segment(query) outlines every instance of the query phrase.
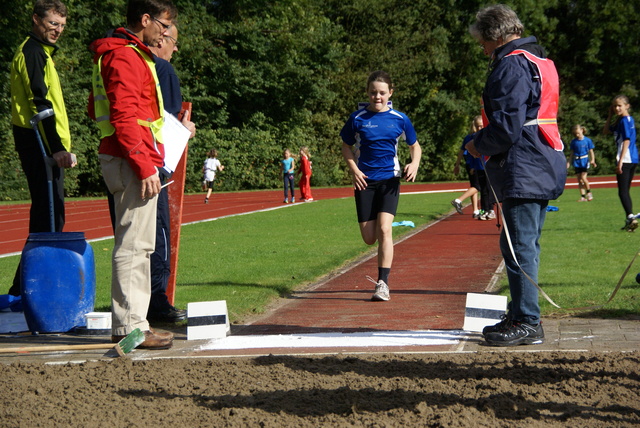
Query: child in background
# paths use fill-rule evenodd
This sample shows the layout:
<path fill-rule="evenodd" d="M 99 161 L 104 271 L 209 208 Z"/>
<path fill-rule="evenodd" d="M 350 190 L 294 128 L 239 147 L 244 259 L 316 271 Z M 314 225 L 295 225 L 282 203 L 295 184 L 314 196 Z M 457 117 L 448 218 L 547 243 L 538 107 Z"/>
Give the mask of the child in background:
<path fill-rule="evenodd" d="M 342 152 L 353 178 L 356 209 L 361 235 L 365 243 L 371 246 L 378 241 L 378 281 L 368 278 L 377 285 L 371 301 L 386 301 L 390 300 L 388 279 L 393 259 L 393 247 L 392 224 L 398 206 L 400 178 L 402 174 L 397 155 L 398 140 L 402 136 L 409 146 L 411 162 L 404 167 L 404 176 L 407 181 L 415 181 L 422 153 L 414 127 L 407 116 L 389 107 L 388 102 L 394 90 L 390 77 L 385 71 L 374 71 L 367 80 L 366 90 L 369 100 L 368 106 L 352 113 L 339 134 L 343 141 Z M 354 153 L 353 147 L 359 143 L 358 156 Z"/>
<path fill-rule="evenodd" d="M 309 150 L 307 146 L 302 146 L 300 149 L 300 167 L 299 171 L 300 175 L 299 187 L 301 192 L 301 200 L 304 202 L 310 202 L 314 200 L 311 194 L 310 183 L 310 178 L 312 174 L 312 170 Z"/>
<path fill-rule="evenodd" d="M 605 126 L 603 130 L 605 134 L 613 133 L 617 146 L 617 154 L 616 158 L 617 162 L 616 170 L 618 187 L 618 194 L 626 214 L 625 224 L 621 230 L 634 231 L 638 226 L 638 222 L 633 213 L 633 208 L 630 193 L 630 188 L 638 161 L 638 153 L 636 145 L 636 131 L 633 117 L 629 113 L 630 106 L 629 99 L 624 95 L 618 95 L 613 99 Z M 611 119 L 614 114 L 618 116 L 615 123 L 610 125 Z"/>
<path fill-rule="evenodd" d="M 586 131 L 582 125 L 577 124 L 572 127 L 572 132 L 575 137 L 570 144 L 570 159 L 567 163 L 567 169 L 572 163 L 579 185 L 580 197 L 579 202 L 590 201 L 594 198 L 590 189 L 590 185 L 587 179 L 587 173 L 590 166 L 596 167 L 593 141 L 584 135 Z"/>
<path fill-rule="evenodd" d="M 469 178 L 470 186 L 461 196 L 451 201 L 451 203 L 459 214 L 463 214 L 462 203 L 467 197 L 471 197 L 471 199 L 473 210 L 473 218 L 479 218 L 481 213 L 478 207 L 478 193 L 480 190 L 480 185 L 478 181 L 478 176 L 475 169 L 471 167 L 475 162 L 475 158 L 469 154 L 464 147 L 468 142 L 472 140 L 475 133 L 483 127 L 482 118 L 481 116 L 476 116 L 473 121 L 469 134 L 463 139 L 462 145 L 459 151 L 454 168 L 454 174 L 457 175 L 459 174 L 461 160 L 464 158 L 465 162 L 465 167 Z"/>
<path fill-rule="evenodd" d="M 494 195 L 489 182 L 482 158 L 474 158 L 471 164 L 475 171 L 480 188 L 481 214 L 476 218 L 480 220 L 492 220 L 497 217 L 493 208 L 495 201 Z"/>
<path fill-rule="evenodd" d="M 294 190 L 294 182 L 295 160 L 291 156 L 289 149 L 285 149 L 283 153 L 284 159 L 280 161 L 282 166 L 284 189 L 284 204 L 288 203 L 288 190 L 290 190 L 291 198 L 291 203 L 295 203 Z"/>
<path fill-rule="evenodd" d="M 206 204 L 208 204 L 209 198 L 212 192 L 214 180 L 216 175 L 216 171 L 223 171 L 224 167 L 217 158 L 218 154 L 217 150 L 211 149 L 207 154 L 208 157 L 205 161 L 203 167 L 203 173 L 204 177 L 203 184 L 203 190 L 207 189 L 207 193 L 204 202 Z"/>

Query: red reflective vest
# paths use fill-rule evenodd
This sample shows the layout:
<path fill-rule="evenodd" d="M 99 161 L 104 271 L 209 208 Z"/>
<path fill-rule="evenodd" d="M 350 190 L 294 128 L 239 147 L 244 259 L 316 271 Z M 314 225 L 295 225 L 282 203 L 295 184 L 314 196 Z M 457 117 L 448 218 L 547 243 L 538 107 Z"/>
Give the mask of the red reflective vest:
<path fill-rule="evenodd" d="M 517 49 L 505 56 L 518 55 L 522 55 L 529 61 L 536 66 L 541 84 L 541 92 L 540 107 L 537 118 L 525 123 L 524 126 L 538 125 L 539 129 L 544 141 L 548 143 L 554 150 L 561 151 L 565 148 L 561 139 L 557 123 L 557 114 L 559 103 L 559 78 L 554 64 L 552 60 L 538 57 L 527 51 L 521 49 Z M 483 107 L 482 115 L 484 126 L 487 126 L 489 122 L 486 116 Z"/>

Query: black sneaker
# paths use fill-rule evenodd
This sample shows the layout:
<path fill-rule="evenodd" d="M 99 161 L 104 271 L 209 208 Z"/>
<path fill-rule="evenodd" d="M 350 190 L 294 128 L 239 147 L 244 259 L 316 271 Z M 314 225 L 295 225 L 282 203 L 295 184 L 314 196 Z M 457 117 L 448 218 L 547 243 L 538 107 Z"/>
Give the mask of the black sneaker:
<path fill-rule="evenodd" d="M 456 200 L 452 200 L 451 203 L 459 214 L 463 214 L 463 208 L 461 202 L 457 202 Z"/>
<path fill-rule="evenodd" d="M 147 316 L 147 321 L 166 323 L 176 323 L 185 320 L 187 317 L 187 310 L 179 310 L 173 307 L 168 310 L 161 312 L 149 312 Z"/>
<path fill-rule="evenodd" d="M 512 322 L 510 316 L 507 314 L 501 314 L 501 321 L 497 324 L 484 327 L 481 333 L 486 336 L 488 333 L 499 332 L 510 327 Z"/>
<path fill-rule="evenodd" d="M 485 339 L 488 344 L 494 346 L 508 346 L 527 345 L 542 344 L 544 341 L 544 332 L 541 323 L 534 325 L 522 322 L 512 321 L 510 326 L 502 329 L 500 331 L 490 332 L 485 335 Z"/>

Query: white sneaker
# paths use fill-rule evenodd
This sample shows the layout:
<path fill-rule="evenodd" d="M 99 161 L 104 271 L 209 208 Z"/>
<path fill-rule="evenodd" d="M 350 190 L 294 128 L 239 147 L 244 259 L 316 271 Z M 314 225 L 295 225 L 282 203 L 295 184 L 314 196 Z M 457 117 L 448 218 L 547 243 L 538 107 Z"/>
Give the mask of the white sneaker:
<path fill-rule="evenodd" d="M 375 291 L 371 298 L 372 301 L 389 301 L 390 299 L 389 289 L 387 284 L 382 280 L 381 280 L 376 283 Z"/>

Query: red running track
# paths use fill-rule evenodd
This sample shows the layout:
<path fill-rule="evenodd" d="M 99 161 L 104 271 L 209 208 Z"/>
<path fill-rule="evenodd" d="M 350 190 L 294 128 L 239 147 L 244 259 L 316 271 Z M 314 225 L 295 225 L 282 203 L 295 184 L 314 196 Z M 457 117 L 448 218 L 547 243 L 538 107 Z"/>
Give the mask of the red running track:
<path fill-rule="evenodd" d="M 210 203 L 205 205 L 203 194 L 185 194 L 182 224 L 227 216 L 281 207 L 283 198 L 281 189 L 268 191 L 236 192 L 213 194 Z M 87 240 L 93 240 L 111 237 L 112 232 L 107 203 L 105 198 L 92 200 L 68 200 L 66 204 L 66 224 L 64 230 L 68 232 L 79 231 L 84 232 Z M 30 204 L 21 204 L 0 206 L 0 227 L 2 231 L 0 238 L 0 255 L 20 253 L 28 235 L 28 223 Z M 445 183 L 403 184 L 401 192 L 461 192 L 466 189 L 466 182 Z M 337 188 L 313 188 L 313 195 L 318 200 L 353 196 L 352 188 L 347 187 Z M 599 177 L 591 179 L 593 187 L 615 187 L 615 177 Z M 568 185 L 575 189 L 575 179 L 569 179 Z M 604 184 L 595 184 L 600 181 Z M 639 184 L 634 181 L 634 186 Z"/>
<path fill-rule="evenodd" d="M 283 195 L 281 190 L 266 191 L 213 193 L 209 204 L 204 204 L 204 194 L 185 194 L 182 220 L 183 224 L 245 213 L 282 207 Z M 106 198 L 90 200 L 67 200 L 66 205 L 66 219 L 65 232 L 79 231 L 83 232 L 89 241 L 113 236 Z M 29 203 L 21 204 L 0 206 L 0 225 L 2 232 L 0 239 L 0 254 L 13 254 L 21 251 L 28 235 Z M 435 183 L 433 184 L 420 184 L 404 185 L 402 191 L 451 191 L 464 189 L 465 183 Z M 347 186 L 337 188 L 314 188 L 313 192 L 315 200 L 349 197 L 353 195 L 353 190 Z"/>

